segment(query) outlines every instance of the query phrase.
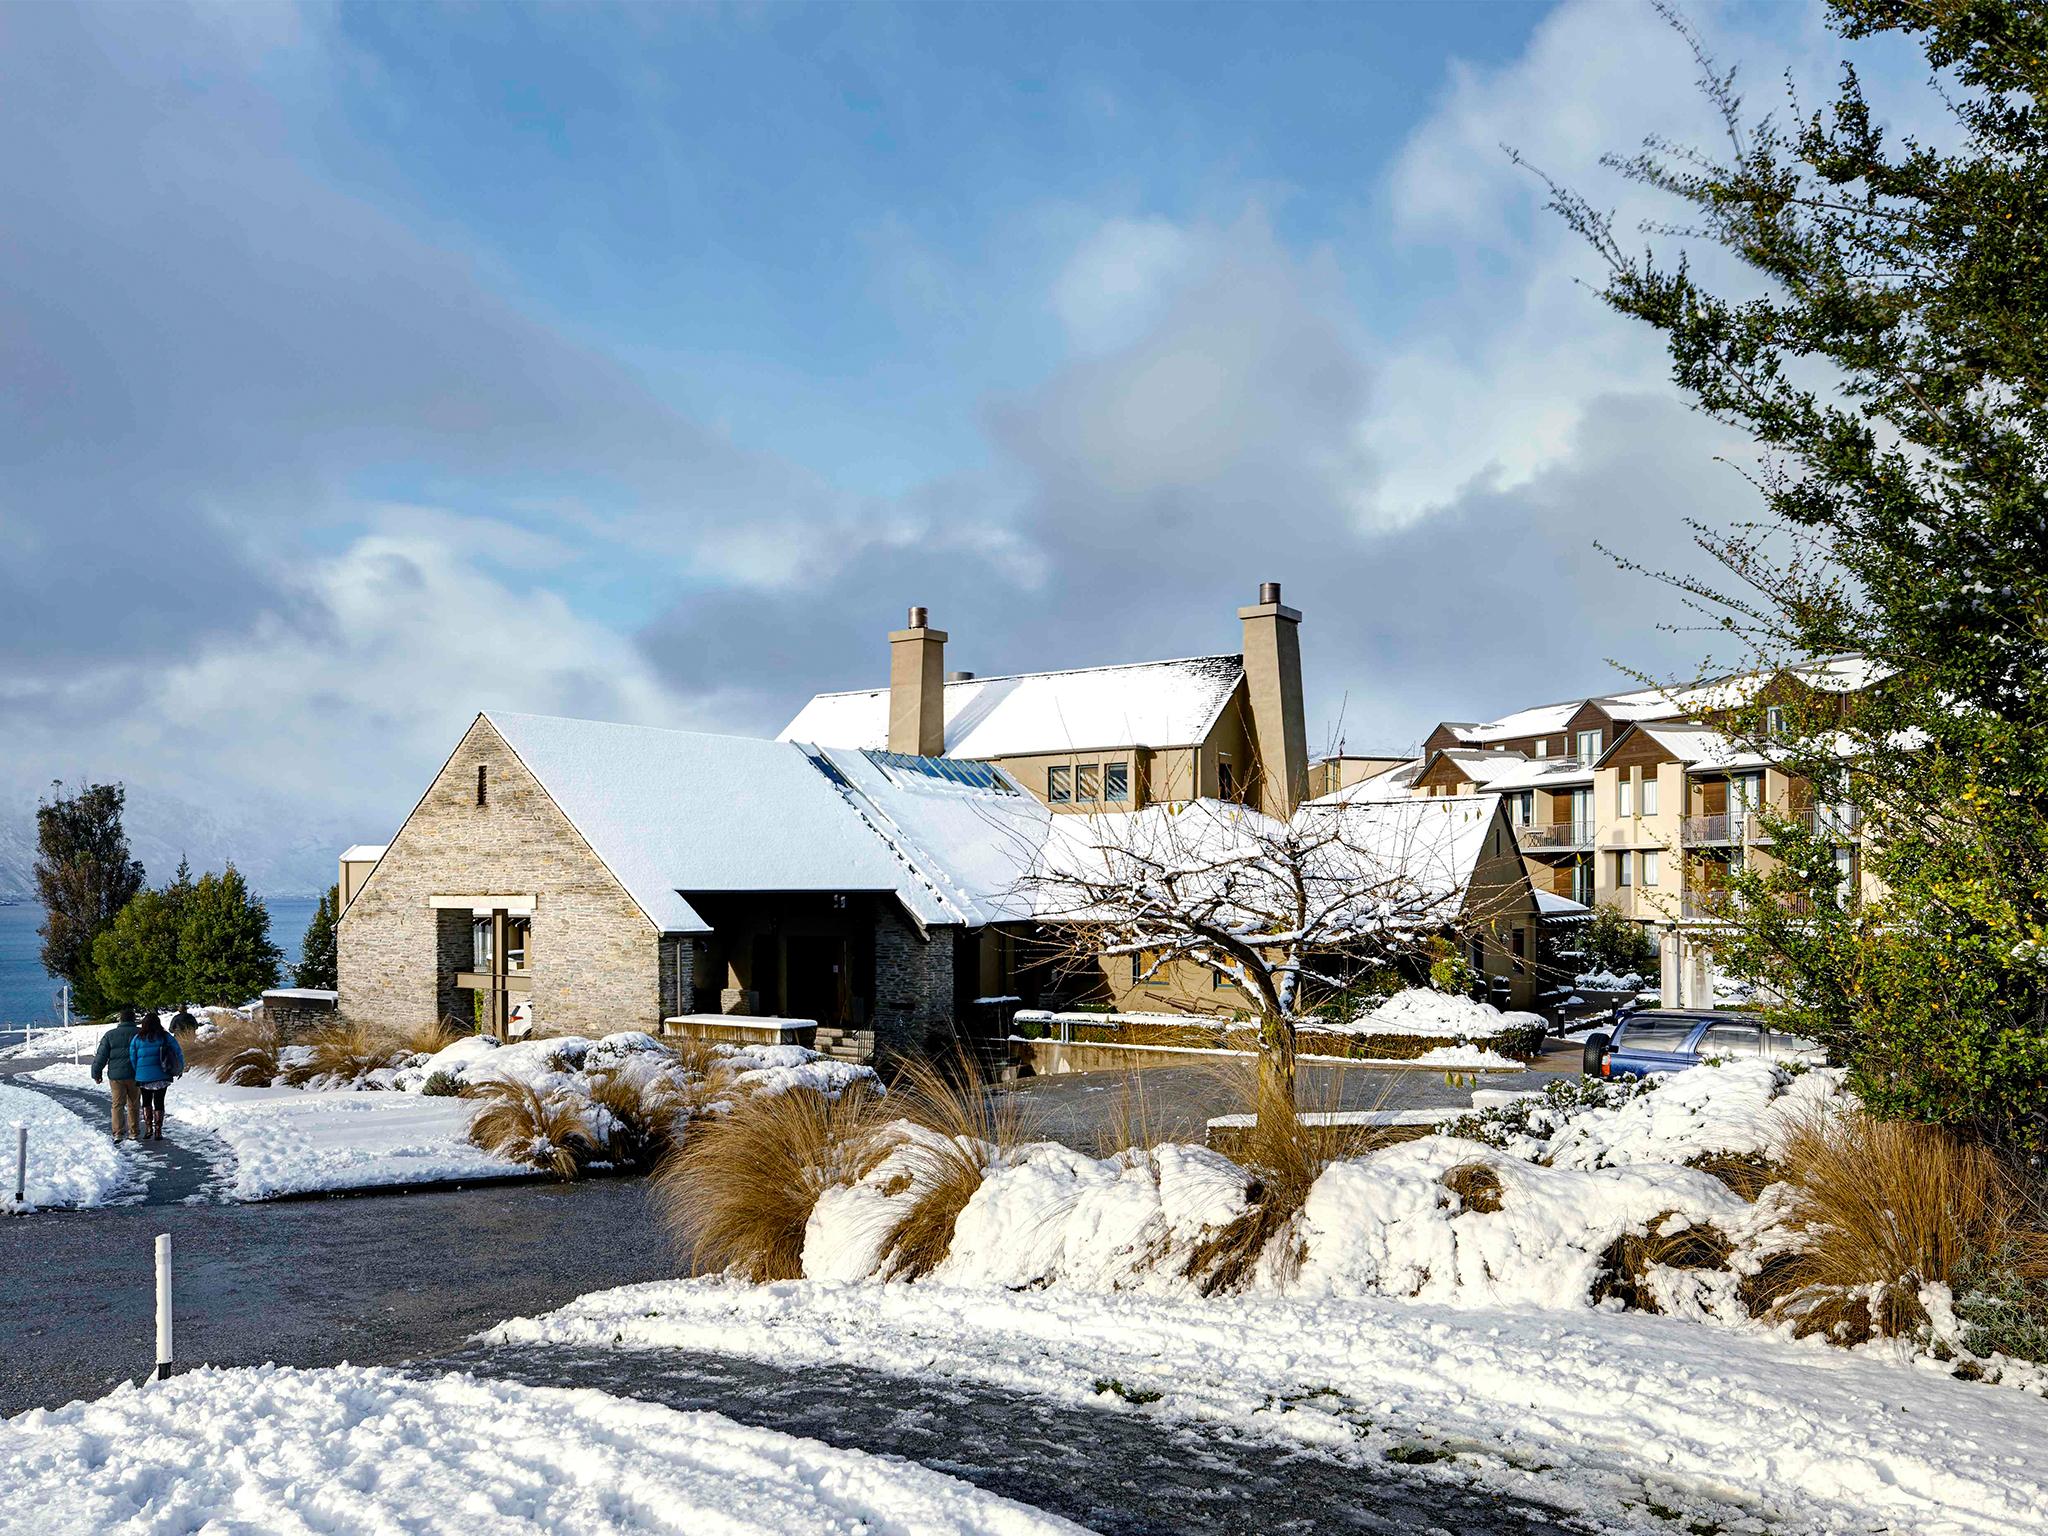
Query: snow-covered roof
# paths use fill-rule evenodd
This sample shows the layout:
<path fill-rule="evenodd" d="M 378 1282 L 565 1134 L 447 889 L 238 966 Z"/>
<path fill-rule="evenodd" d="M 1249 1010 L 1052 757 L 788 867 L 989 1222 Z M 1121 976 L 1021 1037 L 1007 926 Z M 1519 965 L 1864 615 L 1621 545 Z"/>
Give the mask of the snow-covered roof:
<path fill-rule="evenodd" d="M 1570 700 L 1557 703 L 1528 707 L 1495 720 L 1459 729 L 1462 740 L 1480 743 L 1554 734 L 1564 730 L 1571 717 L 1582 706 L 1583 700 Z"/>
<path fill-rule="evenodd" d="M 375 862 L 383 856 L 387 849 L 387 844 L 353 844 L 342 852 L 340 859 L 345 862 Z"/>
<path fill-rule="evenodd" d="M 985 768 L 999 788 L 982 788 L 947 775 L 950 760 L 903 758 L 875 751 L 811 746 L 802 748 L 876 835 L 897 855 L 914 887 L 913 906 L 926 921 L 963 922 L 971 926 L 1029 914 L 1029 899 L 1018 895 L 1018 882 L 1041 848 L 1052 813 L 999 769 Z"/>
<path fill-rule="evenodd" d="M 1499 809 L 1497 795 L 1477 794 L 1410 798 L 1331 806 L 1316 802 L 1304 807 L 1296 815 L 1342 817 L 1344 842 L 1359 865 L 1359 874 L 1367 880 L 1396 869 L 1411 881 L 1424 886 L 1448 904 L 1463 900 Z"/>
<path fill-rule="evenodd" d="M 1593 780 L 1592 764 L 1569 758 L 1526 758 L 1518 769 L 1498 774 L 1485 781 L 1485 789 L 1498 793 L 1538 788 L 1555 790 L 1591 784 Z"/>
<path fill-rule="evenodd" d="M 947 755 L 980 759 L 1126 746 L 1155 749 L 1196 744 L 1205 739 L 1243 676 L 1242 656 L 1227 655 L 952 681 L 943 686 Z M 888 744 L 889 692 L 888 688 L 815 695 L 779 734 L 779 740 L 879 750 Z"/>
<path fill-rule="evenodd" d="M 1428 758 L 1418 757 L 1400 764 L 1381 773 L 1353 783 L 1306 803 L 1319 805 L 1364 803 L 1411 798 L 1413 781 L 1427 763 Z"/>
<path fill-rule="evenodd" d="M 788 743 L 563 718 L 492 712 L 485 716 L 655 926 L 665 932 L 710 931 L 684 893 L 810 891 L 895 893 L 921 922 L 967 921 L 932 872 L 892 843 L 802 748 Z M 958 792 L 1024 799 L 1015 789 L 975 791 L 953 784 Z"/>
<path fill-rule="evenodd" d="M 1711 727 L 1687 724 L 1637 723 L 1633 731 L 1647 736 L 1679 762 L 1693 768 L 1749 768 L 1765 766 L 1768 760 L 1756 752 L 1746 749 Z M 1627 736 L 1625 731 L 1608 750 L 1601 761 L 1612 754 Z"/>
<path fill-rule="evenodd" d="M 1590 910 L 1586 904 L 1556 893 L 1537 888 L 1534 892 L 1539 915 L 1545 917 L 1573 917 L 1587 915 Z"/>

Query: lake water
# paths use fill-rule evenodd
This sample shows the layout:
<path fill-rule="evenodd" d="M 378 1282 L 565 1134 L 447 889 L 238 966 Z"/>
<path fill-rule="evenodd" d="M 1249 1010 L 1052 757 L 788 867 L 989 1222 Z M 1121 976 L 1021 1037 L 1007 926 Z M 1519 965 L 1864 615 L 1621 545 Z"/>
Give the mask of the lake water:
<path fill-rule="evenodd" d="M 51 1022 L 59 1017 L 57 995 L 59 984 L 44 971 L 40 962 L 42 909 L 34 903 L 0 906 L 0 1023 L 10 1024 Z M 284 952 L 284 980 L 288 985 L 290 968 L 297 962 L 304 933 L 317 906 L 317 900 L 305 899 L 266 899 L 272 941 Z"/>

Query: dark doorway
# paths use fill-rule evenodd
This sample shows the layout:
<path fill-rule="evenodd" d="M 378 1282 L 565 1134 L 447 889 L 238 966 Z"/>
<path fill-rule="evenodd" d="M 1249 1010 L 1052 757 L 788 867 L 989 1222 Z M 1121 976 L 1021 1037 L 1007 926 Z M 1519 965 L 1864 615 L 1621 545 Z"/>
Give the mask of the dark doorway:
<path fill-rule="evenodd" d="M 787 940 L 789 1015 L 811 1020 L 823 1025 L 840 1026 L 850 1022 L 852 992 L 847 941 L 841 936 L 790 935 Z"/>
<path fill-rule="evenodd" d="M 782 1003 L 780 937 L 774 931 L 755 934 L 751 943 L 750 988 L 755 994 L 757 1013 L 772 1017 L 784 1014 Z"/>

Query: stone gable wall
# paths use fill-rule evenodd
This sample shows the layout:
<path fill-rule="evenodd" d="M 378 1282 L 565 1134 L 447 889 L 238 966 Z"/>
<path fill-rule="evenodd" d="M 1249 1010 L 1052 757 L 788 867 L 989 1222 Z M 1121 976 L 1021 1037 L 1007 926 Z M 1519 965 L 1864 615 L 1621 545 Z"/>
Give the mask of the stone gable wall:
<path fill-rule="evenodd" d="M 955 927 L 933 927 L 928 938 L 920 935 L 911 923 L 899 913 L 882 905 L 876 914 L 875 937 L 876 996 L 873 1025 L 875 1059 L 883 1063 L 918 1053 L 953 1034 Z"/>
<path fill-rule="evenodd" d="M 534 1017 L 542 1030 L 597 1035 L 627 1029 L 658 1031 L 662 1012 L 660 945 L 652 925 L 487 721 L 477 720 L 339 922 L 337 940 L 341 1016 L 368 1025 L 403 1029 L 458 1010 L 460 994 L 440 981 L 452 969 L 469 969 L 466 928 L 427 905 L 432 895 L 535 895 L 531 948 Z M 486 805 L 475 805 L 478 765 L 487 768 Z"/>

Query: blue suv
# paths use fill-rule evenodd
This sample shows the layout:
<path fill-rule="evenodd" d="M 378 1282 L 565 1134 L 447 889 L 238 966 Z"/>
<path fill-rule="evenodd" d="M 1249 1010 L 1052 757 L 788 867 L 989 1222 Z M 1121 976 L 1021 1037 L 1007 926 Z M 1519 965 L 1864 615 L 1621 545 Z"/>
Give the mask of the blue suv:
<path fill-rule="evenodd" d="M 1586 1074 L 1615 1078 L 1631 1078 L 1684 1070 L 1708 1059 L 1765 1059 L 1776 1062 L 1800 1061 L 1818 1065 L 1825 1063 L 1825 1051 L 1807 1039 L 1769 1028 L 1757 1014 L 1720 1010 L 1650 1009 L 1627 1013 L 1618 1020 L 1611 1034 L 1591 1034 L 1584 1045 L 1583 1069 Z"/>

